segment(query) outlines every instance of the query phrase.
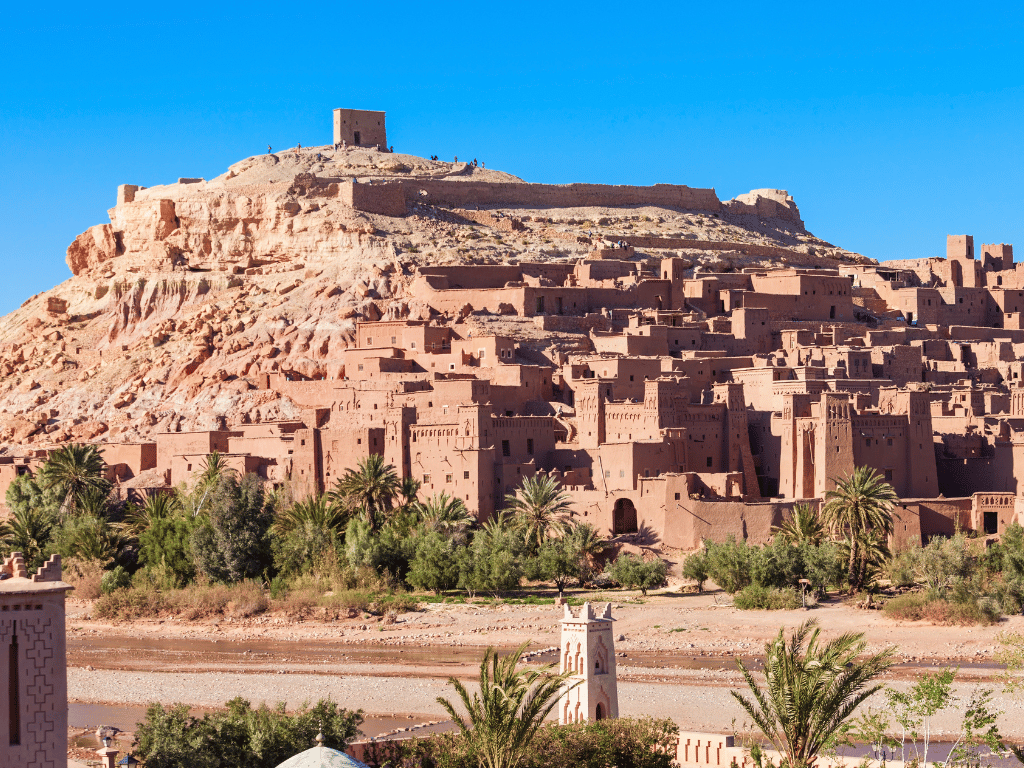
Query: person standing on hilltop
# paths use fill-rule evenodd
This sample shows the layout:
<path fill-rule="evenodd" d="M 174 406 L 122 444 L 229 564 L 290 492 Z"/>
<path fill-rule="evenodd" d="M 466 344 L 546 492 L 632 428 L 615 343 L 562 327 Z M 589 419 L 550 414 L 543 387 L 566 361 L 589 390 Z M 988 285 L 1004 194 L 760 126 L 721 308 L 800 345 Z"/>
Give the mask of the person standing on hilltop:
<path fill-rule="evenodd" d="M 268 144 L 267 153 L 268 155 L 272 154 L 272 150 L 271 145 Z"/>

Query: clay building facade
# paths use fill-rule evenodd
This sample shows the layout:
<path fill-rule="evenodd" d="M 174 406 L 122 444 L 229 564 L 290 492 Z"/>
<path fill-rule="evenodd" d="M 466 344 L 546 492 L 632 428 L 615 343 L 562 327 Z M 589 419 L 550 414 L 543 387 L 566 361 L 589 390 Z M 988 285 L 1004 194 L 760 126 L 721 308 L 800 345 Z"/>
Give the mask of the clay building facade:
<path fill-rule="evenodd" d="M 1019 280 L 1010 245 L 983 246 L 979 257 L 970 237 L 950 237 L 946 257 L 833 270 L 787 269 L 695 274 L 683 258 L 647 259 L 642 241 L 634 244 L 637 262 L 601 248 L 577 261 L 419 268 L 412 282 L 412 298 L 429 308 L 430 318 L 357 322 L 353 341 L 316 380 L 283 370 L 259 375 L 256 385 L 289 401 L 295 414 L 290 421 L 228 425 L 216 431 L 163 434 L 147 445 L 105 445 L 104 456 L 118 480 L 155 476 L 154 486 L 175 486 L 194 479 L 212 450 L 224 454 L 228 465 L 278 484 L 290 480 L 301 493 L 323 492 L 367 455 L 380 454 L 402 476 L 418 479 L 425 497 L 447 491 L 483 520 L 497 512 L 525 478 L 544 473 L 565 485 L 580 516 L 613 536 L 650 528 L 668 547 L 693 548 L 703 539 L 733 535 L 759 543 L 798 500 L 818 500 L 856 466 L 872 466 L 891 482 L 902 499 L 898 539 L 909 541 L 945 534 L 957 525 L 981 532 L 1000 531 L 1020 516 L 1018 495 L 1024 497 L 1024 330 L 1014 326 L 1024 307 L 1024 281 Z M 512 319 L 574 338 L 568 352 L 540 349 L 509 331 L 487 332 L 465 321 L 473 314 Z M 44 456 L 0 462 L 0 485 L 33 471 Z"/>

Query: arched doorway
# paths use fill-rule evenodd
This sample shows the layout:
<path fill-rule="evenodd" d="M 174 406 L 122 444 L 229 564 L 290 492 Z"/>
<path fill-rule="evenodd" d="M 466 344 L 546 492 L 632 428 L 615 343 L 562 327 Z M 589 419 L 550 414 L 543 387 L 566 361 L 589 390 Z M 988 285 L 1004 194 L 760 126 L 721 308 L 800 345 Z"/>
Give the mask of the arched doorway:
<path fill-rule="evenodd" d="M 600 702 L 596 705 L 595 716 L 595 720 L 601 720 L 605 719 L 605 715 L 603 706 Z"/>
<path fill-rule="evenodd" d="M 637 512 L 632 502 L 628 499 L 619 499 L 615 504 L 613 515 L 613 534 L 617 535 L 629 533 L 634 533 L 638 531 Z"/>

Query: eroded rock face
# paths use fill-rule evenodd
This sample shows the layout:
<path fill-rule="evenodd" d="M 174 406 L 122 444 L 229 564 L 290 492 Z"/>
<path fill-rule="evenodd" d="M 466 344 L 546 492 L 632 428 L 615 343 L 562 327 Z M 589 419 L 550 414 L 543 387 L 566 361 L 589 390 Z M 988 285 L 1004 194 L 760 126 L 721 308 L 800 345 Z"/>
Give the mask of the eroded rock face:
<path fill-rule="evenodd" d="M 806 232 L 792 197 L 780 190 L 757 190 L 724 203 L 716 214 L 651 207 L 535 209 L 483 204 L 487 214 L 466 206 L 454 210 L 421 202 L 416 190 L 417 180 L 524 186 L 518 178 L 501 172 L 364 149 L 333 150 L 325 147 L 247 158 L 216 179 L 145 188 L 123 184 L 108 223 L 91 227 L 68 246 L 66 260 L 74 277 L 0 320 L 0 452 L 76 440 L 138 441 L 160 432 L 204 429 L 215 423 L 249 423 L 299 416 L 299 406 L 259 386 L 263 374 L 288 371 L 303 377 L 339 377 L 343 371 L 342 353 L 354 342 L 356 321 L 439 318 L 435 309 L 409 291 L 418 265 L 499 264 L 514 260 L 573 260 L 585 256 L 602 238 L 611 242 L 640 235 L 764 244 L 788 249 L 797 263 L 825 259 L 827 267 L 851 256 Z M 354 208 L 345 201 L 373 198 L 375 185 L 399 180 L 406 184 L 406 216 L 386 216 Z M 587 335 L 562 332 L 530 339 L 539 359 L 591 348 Z M 695 265 L 727 263 L 734 268 L 766 262 L 744 254 L 647 251 L 636 259 L 684 255 Z M 471 324 L 475 311 L 469 301 L 447 320 Z M 516 312 L 511 305 L 502 305 L 498 316 Z"/>
<path fill-rule="evenodd" d="M 100 267 L 103 263 L 108 262 L 120 255 L 122 251 L 118 235 L 111 224 L 103 224 L 92 227 L 77 237 L 73 243 L 68 247 L 66 254 L 66 261 L 73 275 L 81 275 L 86 274 Z"/>

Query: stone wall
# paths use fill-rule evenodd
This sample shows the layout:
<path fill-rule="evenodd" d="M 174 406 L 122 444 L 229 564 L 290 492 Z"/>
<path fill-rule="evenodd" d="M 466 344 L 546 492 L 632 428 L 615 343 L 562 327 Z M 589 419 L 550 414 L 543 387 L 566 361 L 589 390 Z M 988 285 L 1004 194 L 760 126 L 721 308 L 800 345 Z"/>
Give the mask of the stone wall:
<path fill-rule="evenodd" d="M 713 189 L 690 188 L 684 185 L 657 184 L 650 187 L 619 185 L 579 184 L 560 185 L 433 180 L 402 180 L 396 184 L 405 189 L 408 201 L 459 208 L 479 205 L 483 206 L 550 207 L 562 208 L 577 207 L 620 207 L 645 205 L 719 213 L 722 209 L 722 203 Z"/>

